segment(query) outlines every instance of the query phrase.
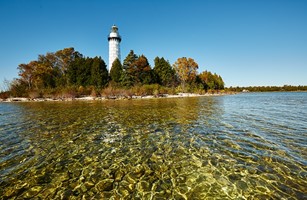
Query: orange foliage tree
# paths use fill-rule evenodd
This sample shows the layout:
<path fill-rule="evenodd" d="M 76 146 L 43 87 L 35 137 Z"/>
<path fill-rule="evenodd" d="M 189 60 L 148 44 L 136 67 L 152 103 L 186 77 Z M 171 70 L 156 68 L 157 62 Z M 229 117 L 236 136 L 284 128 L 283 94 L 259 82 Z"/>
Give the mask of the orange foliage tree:
<path fill-rule="evenodd" d="M 183 58 L 178 58 L 176 62 L 175 62 L 173 66 L 180 81 L 182 86 L 182 89 L 185 90 L 185 87 L 187 83 L 190 83 L 195 80 L 195 79 L 197 75 L 198 64 L 191 58 L 181 57 Z"/>

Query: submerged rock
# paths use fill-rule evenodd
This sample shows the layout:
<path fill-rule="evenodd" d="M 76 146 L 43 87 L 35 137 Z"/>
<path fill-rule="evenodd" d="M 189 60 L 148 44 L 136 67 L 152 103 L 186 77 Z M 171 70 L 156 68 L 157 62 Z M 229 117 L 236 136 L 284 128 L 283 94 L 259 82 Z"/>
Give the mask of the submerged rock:
<path fill-rule="evenodd" d="M 97 190 L 101 192 L 106 191 L 111 191 L 113 188 L 114 179 L 105 179 L 97 183 L 95 187 L 97 188 Z"/>
<path fill-rule="evenodd" d="M 114 175 L 115 177 L 114 176 L 115 180 L 116 181 L 121 181 L 123 178 L 125 174 L 125 172 L 124 171 L 120 169 L 121 170 L 117 170 Z"/>
<path fill-rule="evenodd" d="M 179 200 L 187 200 L 188 199 L 186 195 L 178 192 L 175 192 L 174 195 L 174 199 Z"/>
<path fill-rule="evenodd" d="M 249 188 L 248 187 L 247 183 L 241 180 L 237 181 L 236 184 L 237 188 L 241 190 L 245 190 Z"/>
<path fill-rule="evenodd" d="M 31 188 L 24 193 L 23 192 L 22 198 L 29 199 L 27 198 L 32 198 L 38 194 L 42 189 L 42 186 L 35 186 Z"/>
<path fill-rule="evenodd" d="M 136 186 L 137 191 L 144 193 L 145 192 L 150 192 L 151 190 L 151 184 L 149 182 L 145 181 L 141 181 L 137 183 Z"/>
<path fill-rule="evenodd" d="M 138 165 L 134 168 L 133 175 L 138 178 L 140 178 L 143 174 L 144 176 L 145 170 L 143 166 L 139 164 L 140 165 Z"/>

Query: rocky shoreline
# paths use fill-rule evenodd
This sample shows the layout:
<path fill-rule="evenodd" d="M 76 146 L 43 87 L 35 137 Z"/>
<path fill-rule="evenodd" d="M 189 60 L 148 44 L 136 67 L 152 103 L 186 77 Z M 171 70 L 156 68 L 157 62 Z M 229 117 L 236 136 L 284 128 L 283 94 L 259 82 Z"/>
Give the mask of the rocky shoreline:
<path fill-rule="evenodd" d="M 130 96 L 110 96 L 98 97 L 88 96 L 72 98 L 33 98 L 19 97 L 15 97 L 4 99 L 0 99 L 0 102 L 35 102 L 54 101 L 82 101 L 111 100 L 125 100 L 142 99 L 146 99 L 167 98 L 177 98 L 194 97 L 215 96 L 230 95 L 227 93 L 219 93 L 211 94 L 207 93 L 205 94 L 185 93 L 179 93 L 175 95 L 164 94 L 156 95 L 134 96 L 136 95 Z"/>

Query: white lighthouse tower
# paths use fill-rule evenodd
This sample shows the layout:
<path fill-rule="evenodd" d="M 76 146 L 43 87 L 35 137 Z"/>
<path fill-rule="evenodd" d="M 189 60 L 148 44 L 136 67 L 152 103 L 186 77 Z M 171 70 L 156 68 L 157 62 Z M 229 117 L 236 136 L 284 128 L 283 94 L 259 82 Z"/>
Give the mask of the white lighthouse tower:
<path fill-rule="evenodd" d="M 120 48 L 121 36 L 119 35 L 117 26 L 113 25 L 111 29 L 111 31 L 108 37 L 109 45 L 109 67 L 108 65 L 109 72 L 110 72 L 112 65 L 115 59 L 118 58 L 120 61 Z"/>

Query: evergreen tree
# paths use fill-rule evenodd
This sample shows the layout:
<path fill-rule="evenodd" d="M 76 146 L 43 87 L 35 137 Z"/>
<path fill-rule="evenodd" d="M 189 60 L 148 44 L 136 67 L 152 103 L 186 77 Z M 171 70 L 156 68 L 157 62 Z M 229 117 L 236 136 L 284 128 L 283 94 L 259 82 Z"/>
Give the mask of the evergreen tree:
<path fill-rule="evenodd" d="M 43 90 L 47 88 L 64 88 L 70 86 L 94 86 L 100 88 L 105 86 L 109 80 L 107 68 L 105 63 L 101 57 L 97 57 L 93 58 L 85 57 L 73 48 L 66 48 L 52 53 L 48 53 L 44 55 L 39 55 L 37 60 L 31 61 L 27 64 L 20 64 L 18 68 L 20 78 L 12 83 L 12 90 L 17 94 L 26 95 L 26 92 L 38 90 Z M 198 64 L 192 59 L 183 57 L 178 59 L 172 68 L 168 61 L 163 58 L 156 57 L 154 61 L 154 68 L 152 69 L 147 59 L 144 55 L 138 56 L 131 50 L 125 59 L 122 66 L 117 58 L 112 65 L 110 76 L 113 81 L 125 87 L 130 87 L 136 84 L 142 85 L 147 84 L 157 83 L 168 87 L 173 86 L 181 81 L 183 90 L 188 83 L 187 91 L 193 88 L 209 90 L 210 89 L 215 90 L 224 89 L 224 82 L 221 76 L 215 73 L 213 75 L 210 71 L 205 71 L 197 75 Z M 254 91 L 270 91 L 280 89 L 275 87 L 255 87 Z M 292 86 L 284 86 L 282 90 L 294 90 Z M 249 88 L 251 91 L 253 88 Z"/>
<path fill-rule="evenodd" d="M 119 83 L 123 72 L 122 66 L 119 59 L 117 58 L 116 58 L 112 65 L 112 67 L 110 71 L 110 75 L 111 79 L 112 80 L 117 83 Z"/>
<path fill-rule="evenodd" d="M 123 64 L 123 69 L 129 71 L 129 69 L 134 67 L 135 61 L 136 61 L 138 57 L 136 54 L 135 55 L 133 50 L 130 50 L 130 51 L 126 58 L 124 59 Z"/>
<path fill-rule="evenodd" d="M 222 78 L 219 74 L 218 76 L 216 73 L 213 75 L 215 86 L 215 88 L 213 89 L 217 90 L 224 89 L 224 83 Z"/>
<path fill-rule="evenodd" d="M 90 85 L 91 81 L 91 69 L 93 61 L 93 59 L 88 57 L 86 59 L 85 57 L 82 64 L 78 66 L 77 71 L 77 86 L 86 86 Z"/>
<path fill-rule="evenodd" d="M 130 50 L 129 54 L 127 56 L 124 60 L 123 64 L 123 68 L 124 72 L 121 79 L 122 79 L 124 85 L 127 86 L 133 85 L 136 81 L 135 73 L 136 69 L 135 63 L 138 58 L 138 57 L 134 52 L 133 50 Z"/>
<path fill-rule="evenodd" d="M 101 57 L 95 57 L 93 60 L 91 67 L 91 85 L 95 86 L 100 88 L 106 85 L 108 81 L 108 74 L 107 67 L 104 61 L 104 60 L 101 59 Z"/>
<path fill-rule="evenodd" d="M 126 72 L 128 71 L 123 71 L 122 76 L 121 74 L 120 82 L 122 86 L 126 87 L 130 87 L 134 85 L 134 81 L 131 76 Z"/>
<path fill-rule="evenodd" d="M 157 82 L 161 85 L 166 86 L 170 86 L 175 84 L 175 70 L 171 67 L 170 63 L 163 58 L 156 57 L 154 60 L 155 65 L 153 69 L 153 70 L 157 77 Z"/>
<path fill-rule="evenodd" d="M 85 65 L 85 58 L 82 57 L 78 58 L 77 58 L 68 66 L 67 71 L 67 77 L 69 85 L 78 85 L 78 82 L 80 82 L 80 78 L 79 77 L 82 71 L 82 70 L 79 69 L 84 67 L 82 66 Z M 58 73 L 59 73 L 60 69 L 57 69 Z"/>

